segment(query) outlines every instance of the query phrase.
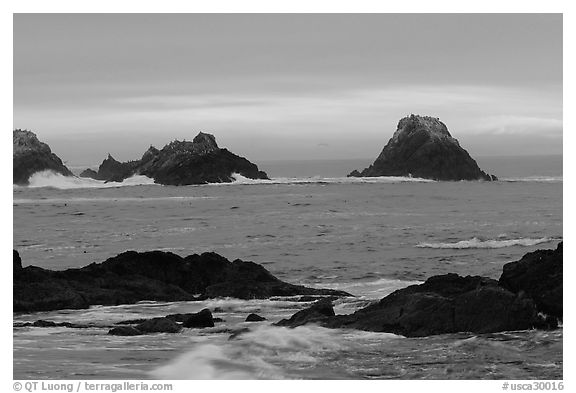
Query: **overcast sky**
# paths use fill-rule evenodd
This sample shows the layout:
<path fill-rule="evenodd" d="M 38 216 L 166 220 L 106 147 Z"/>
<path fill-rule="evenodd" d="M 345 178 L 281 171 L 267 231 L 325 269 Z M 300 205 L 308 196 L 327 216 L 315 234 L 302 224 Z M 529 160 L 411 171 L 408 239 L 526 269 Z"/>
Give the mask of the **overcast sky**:
<path fill-rule="evenodd" d="M 191 139 L 200 131 L 214 133 L 220 146 L 253 160 L 376 157 L 395 130 L 399 119 L 411 113 L 435 116 L 445 122 L 453 136 L 474 156 L 499 155 L 562 154 L 562 16 L 558 14 L 503 15 L 317 14 L 178 14 L 41 14 L 17 14 L 14 18 L 14 127 L 31 129 L 70 165 L 98 164 L 108 152 L 120 160 L 138 159 L 151 143 L 160 148 L 173 139 Z"/>

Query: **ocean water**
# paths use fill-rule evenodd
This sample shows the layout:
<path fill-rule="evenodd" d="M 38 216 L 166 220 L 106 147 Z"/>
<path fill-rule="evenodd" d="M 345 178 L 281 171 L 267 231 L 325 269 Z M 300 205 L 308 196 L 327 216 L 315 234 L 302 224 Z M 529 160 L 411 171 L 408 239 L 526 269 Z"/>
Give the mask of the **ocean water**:
<path fill-rule="evenodd" d="M 24 264 L 53 269 L 64 269 L 99 262 L 126 250 L 164 250 L 184 255 L 212 250 L 230 259 L 240 258 L 260 263 L 281 279 L 292 283 L 346 290 L 358 297 L 336 301 L 336 313 L 350 313 L 400 288 L 420 282 L 433 275 L 452 272 L 498 278 L 503 265 L 537 249 L 555 247 L 562 238 L 562 166 L 559 157 L 490 160 L 480 165 L 502 178 L 497 182 L 433 182 L 407 178 L 347 179 L 333 172 L 338 168 L 358 169 L 364 164 L 349 167 L 350 161 L 337 163 L 292 163 L 261 165 L 274 180 L 254 181 L 240 177 L 232 184 L 177 187 L 154 185 L 146 177 L 136 177 L 121 185 L 82 179 L 66 179 L 50 173 L 36 174 L 29 187 L 13 187 L 14 246 L 20 253 Z M 289 329 L 270 325 L 309 305 L 286 298 L 263 300 L 214 299 L 202 302 L 144 303 L 129 305 L 14 315 L 15 323 L 40 319 L 107 325 L 123 320 L 219 308 L 214 315 L 225 320 L 211 329 L 184 329 L 183 333 L 128 337 L 111 337 L 103 326 L 86 329 L 48 328 L 14 328 L 14 379 L 103 379 L 126 378 L 211 379 L 331 379 L 335 378 L 474 379 L 562 379 L 562 331 L 520 331 L 481 335 L 462 333 L 421 338 L 307 326 Z M 257 323 L 242 322 L 253 311 L 268 319 Z M 230 340 L 231 332 L 246 326 L 251 330 Z"/>

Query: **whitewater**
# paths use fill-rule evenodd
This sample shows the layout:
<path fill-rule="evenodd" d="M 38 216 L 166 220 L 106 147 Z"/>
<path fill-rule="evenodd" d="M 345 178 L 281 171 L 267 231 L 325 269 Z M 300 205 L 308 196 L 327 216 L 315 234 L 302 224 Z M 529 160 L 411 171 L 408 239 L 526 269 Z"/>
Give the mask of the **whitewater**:
<path fill-rule="evenodd" d="M 357 296 L 335 302 L 336 313 L 351 313 L 398 289 L 423 282 L 432 275 L 451 273 L 499 278 L 503 265 L 539 248 L 554 248 L 563 237 L 561 172 L 535 178 L 529 173 L 496 182 L 438 182 L 407 178 L 353 178 L 322 176 L 276 177 L 268 181 L 254 181 L 235 175 L 234 183 L 180 187 L 155 185 L 150 178 L 136 177 L 121 183 L 107 183 L 43 173 L 31 179 L 31 187 L 13 187 L 14 246 L 20 253 L 23 264 L 53 269 L 66 269 L 103 261 L 126 250 L 166 250 L 183 256 L 212 250 L 231 260 L 238 258 L 259 263 L 283 281 L 315 287 L 341 289 Z M 289 297 L 247 301 L 227 298 L 193 302 L 145 302 L 138 304 L 13 315 L 15 323 L 42 319 L 97 324 L 89 329 L 14 327 L 14 379 L 122 379 L 315 379 L 332 378 L 372 379 L 401 378 L 460 379 L 493 378 L 516 379 L 556 379 L 562 377 L 563 331 L 522 331 L 483 335 L 457 334 L 414 339 L 393 335 L 305 326 L 290 330 L 270 325 L 309 305 Z M 182 333 L 132 337 L 112 337 L 103 326 L 123 320 L 197 311 L 207 307 L 222 321 L 213 328 L 185 329 Z M 257 323 L 243 322 L 252 311 L 267 319 Z"/>

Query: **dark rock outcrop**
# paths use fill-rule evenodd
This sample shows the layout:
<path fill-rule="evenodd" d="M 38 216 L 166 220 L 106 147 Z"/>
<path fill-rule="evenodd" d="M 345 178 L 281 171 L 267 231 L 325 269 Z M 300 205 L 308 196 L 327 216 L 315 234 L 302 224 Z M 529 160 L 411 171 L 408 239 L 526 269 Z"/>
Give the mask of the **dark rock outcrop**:
<path fill-rule="evenodd" d="M 173 253 L 157 251 L 139 253 L 134 251 L 127 251 L 98 264 L 94 263 L 82 268 L 59 271 L 52 271 L 33 266 L 13 270 L 13 312 L 45 311 L 60 309 L 77 309 L 86 308 L 92 305 L 108 305 L 129 304 L 144 300 L 159 301 L 185 301 L 205 299 L 209 297 L 235 297 L 243 299 L 262 299 L 274 296 L 318 295 L 352 296 L 345 292 L 327 289 L 317 289 L 285 283 L 274 276 L 263 267 L 255 263 L 236 260 L 232 262 L 215 253 L 194 254 L 183 258 Z"/>
<path fill-rule="evenodd" d="M 98 179 L 98 173 L 94 170 L 89 168 L 87 169 L 86 169 L 79 174 L 79 177 L 86 178 Z"/>
<path fill-rule="evenodd" d="M 289 319 L 284 319 L 276 323 L 277 326 L 296 327 L 310 323 L 323 324 L 324 322 L 328 322 L 329 318 L 335 316 L 335 314 L 331 300 L 327 299 L 323 299 L 316 302 L 311 306 L 296 313 Z"/>
<path fill-rule="evenodd" d="M 377 302 L 348 315 L 335 315 L 329 299 L 323 299 L 275 325 L 293 327 L 313 323 L 330 328 L 351 328 L 369 331 L 386 332 L 412 337 L 461 332 L 482 333 L 539 328 L 556 328 L 563 315 L 562 281 L 563 247 L 561 242 L 555 250 L 540 250 L 527 254 L 519 261 L 505 264 L 499 281 L 485 277 L 450 274 L 430 277 L 424 284 L 410 286 L 396 291 Z"/>
<path fill-rule="evenodd" d="M 223 148 L 219 148 L 213 135 L 200 132 L 192 141 L 173 141 L 160 150 L 151 146 L 144 154 L 140 160 L 122 163 L 117 161 L 109 155 L 107 159 L 103 161 L 96 173 L 88 172 L 82 172 L 88 177 L 100 180 L 120 182 L 129 177 L 139 174 L 153 178 L 156 183 L 167 185 L 184 185 L 229 182 L 233 181 L 232 173 L 237 173 L 245 177 L 253 179 L 268 179 L 266 173 L 259 170 L 257 166 L 246 159 L 236 155 Z"/>
<path fill-rule="evenodd" d="M 57 155 L 53 153 L 48 145 L 39 141 L 36 135 L 31 131 L 17 129 L 13 131 L 13 184 L 21 185 L 25 185 L 29 184 L 29 179 L 34 173 L 46 170 L 50 170 L 65 176 L 73 176 L 72 172 L 64 165 L 62 161 Z"/>
<path fill-rule="evenodd" d="M 563 244 L 560 242 L 555 250 L 538 250 L 523 256 L 521 260 L 504 265 L 502 274 L 499 280 L 499 284 L 503 287 L 515 293 L 523 292 L 533 299 L 539 311 L 549 316 L 562 320 L 563 318 Z"/>
<path fill-rule="evenodd" d="M 178 324 L 172 320 L 165 317 L 160 317 L 147 320 L 135 326 L 136 329 L 143 333 L 176 333 L 181 331 L 182 327 Z"/>
<path fill-rule="evenodd" d="M 52 321 L 42 320 L 36 320 L 32 325 L 32 326 L 37 327 L 56 327 L 57 325 L 56 323 Z"/>
<path fill-rule="evenodd" d="M 368 306 L 352 314 L 332 316 L 334 312 L 330 304 L 316 304 L 295 314 L 288 320 L 282 320 L 276 325 L 294 327 L 309 323 L 313 323 L 332 328 L 352 328 L 361 330 L 392 333 L 412 337 L 461 332 L 484 333 L 544 327 L 544 320 L 540 317 L 534 304 L 530 298 L 522 295 L 517 295 L 499 286 L 497 281 L 485 277 L 473 276 L 462 277 L 455 274 L 430 277 L 424 284 L 410 286 L 396 291 L 374 304 Z"/>
<path fill-rule="evenodd" d="M 462 180 L 498 180 L 495 176 L 489 175 L 482 171 L 468 153 L 449 132 L 445 124 L 437 118 L 425 116 L 411 115 L 400 120 L 396 131 L 374 163 L 359 173 L 356 169 L 347 176 L 353 177 L 398 176 L 424 178 L 428 179 L 453 181 Z"/>
<path fill-rule="evenodd" d="M 57 322 L 45 320 L 38 320 L 34 322 L 15 322 L 12 327 L 65 327 L 70 328 L 83 329 L 97 327 L 105 327 L 103 326 L 99 326 L 92 324 L 80 324 L 68 322 Z"/>
<path fill-rule="evenodd" d="M 132 326 L 118 326 L 120 327 L 115 327 L 109 330 L 108 334 L 110 335 L 123 336 L 133 336 L 140 335 L 144 334 L 144 333 Z"/>
<path fill-rule="evenodd" d="M 425 283 L 408 287 L 395 292 L 376 303 L 347 316 L 339 316 L 328 322 L 331 327 L 345 327 L 371 331 L 388 332 L 411 337 L 461 332 L 484 333 L 544 327 L 544 320 L 540 318 L 532 300 L 525 296 L 515 294 L 499 286 L 495 280 L 476 276 L 461 277 L 455 274 L 430 277 Z"/>
<path fill-rule="evenodd" d="M 21 258 L 17 250 L 13 250 L 13 269 L 14 271 L 22 269 L 22 265 Z"/>
<path fill-rule="evenodd" d="M 254 313 L 252 313 L 248 315 L 245 321 L 246 322 L 257 322 L 264 321 L 267 319 Z"/>
<path fill-rule="evenodd" d="M 187 328 L 195 328 L 214 327 L 214 322 L 212 314 L 209 309 L 204 309 L 199 312 L 194 314 L 188 315 L 183 322 L 183 326 Z"/>
<path fill-rule="evenodd" d="M 110 182 L 121 182 L 125 179 L 134 175 L 136 172 L 140 163 L 139 161 L 120 162 L 115 159 L 108 153 L 108 156 L 101 164 L 95 175 L 91 172 L 83 171 L 84 177 L 90 177 L 97 180 L 102 180 Z"/>

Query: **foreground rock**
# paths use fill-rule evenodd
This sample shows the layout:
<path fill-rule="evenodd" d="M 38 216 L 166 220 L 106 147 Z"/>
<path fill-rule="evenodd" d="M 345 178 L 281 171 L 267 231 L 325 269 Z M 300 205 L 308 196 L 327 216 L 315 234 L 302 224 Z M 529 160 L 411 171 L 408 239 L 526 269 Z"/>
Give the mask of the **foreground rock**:
<path fill-rule="evenodd" d="M 114 305 L 135 303 L 139 301 L 186 301 L 217 297 L 234 297 L 242 299 L 263 299 L 276 296 L 318 295 L 352 296 L 346 292 L 327 289 L 316 289 L 290 284 L 277 279 L 263 267 L 255 263 L 238 260 L 231 262 L 216 253 L 193 254 L 184 258 L 172 253 L 156 251 L 138 253 L 131 250 L 98 264 L 94 263 L 82 268 L 59 271 L 52 271 L 33 266 L 17 269 L 19 254 L 14 252 L 13 297 L 13 312 L 46 311 L 60 309 L 80 309 L 95 305 Z"/>
<path fill-rule="evenodd" d="M 46 170 L 50 170 L 65 176 L 73 176 L 72 172 L 64 165 L 62 161 L 57 155 L 53 153 L 48 145 L 39 141 L 36 135 L 30 131 L 17 129 L 13 131 L 13 184 L 22 185 L 29 185 L 29 179 L 34 173 Z"/>
<path fill-rule="evenodd" d="M 245 322 L 259 322 L 264 321 L 267 319 L 263 317 L 254 313 L 250 313 L 245 320 Z"/>
<path fill-rule="evenodd" d="M 178 324 L 172 320 L 165 317 L 160 317 L 156 318 L 153 318 L 143 322 L 134 327 L 144 333 L 176 333 L 181 331 L 182 327 Z"/>
<path fill-rule="evenodd" d="M 520 261 L 508 263 L 503 268 L 503 272 L 499 280 L 499 284 L 503 287 L 515 293 L 519 293 L 524 292 L 533 299 L 539 311 L 544 313 L 549 316 L 561 321 L 563 318 L 563 243 L 560 243 L 555 250 L 538 250 L 534 252 L 526 254 Z"/>
<path fill-rule="evenodd" d="M 140 335 L 144 334 L 144 333 L 132 326 L 118 326 L 120 327 L 115 327 L 109 330 L 108 334 L 110 335 L 121 336 L 133 336 Z"/>
<path fill-rule="evenodd" d="M 284 320 L 275 325 L 293 327 L 311 323 L 330 328 L 350 328 L 368 331 L 393 333 L 410 337 L 416 337 L 459 332 L 486 333 L 537 328 L 556 328 L 562 315 L 562 244 L 555 250 L 540 250 L 527 254 L 519 261 L 505 265 L 500 282 L 486 277 L 474 276 L 461 277 L 455 274 L 449 274 L 432 277 L 422 284 L 410 286 L 396 291 L 377 302 L 349 315 L 334 315 L 332 304 L 326 300 L 322 300 Z"/>
<path fill-rule="evenodd" d="M 22 265 L 21 258 L 19 255 L 18 251 L 14 250 L 13 251 L 13 271 L 16 271 L 22 269 Z"/>
<path fill-rule="evenodd" d="M 12 327 L 63 327 L 79 329 L 84 329 L 98 327 L 104 327 L 99 325 L 89 324 L 80 324 L 68 322 L 57 322 L 45 320 L 38 320 L 34 322 L 22 322 L 14 323 Z"/>
<path fill-rule="evenodd" d="M 425 116 L 411 115 L 400 120 L 396 131 L 374 163 L 367 168 L 360 172 L 356 170 L 348 175 L 354 177 L 397 176 L 414 177 L 437 180 L 498 180 L 495 176 L 488 175 L 478 167 L 477 163 L 470 156 L 467 151 L 460 146 L 458 141 L 451 136 L 445 124 L 437 118 Z"/>
<path fill-rule="evenodd" d="M 330 319 L 330 317 L 335 317 L 332 301 L 328 299 L 323 299 L 316 302 L 311 306 L 294 314 L 291 318 L 281 320 L 274 325 L 281 326 L 295 327 L 311 323 L 322 324 Z"/>
<path fill-rule="evenodd" d="M 195 314 L 188 315 L 184 318 L 183 322 L 183 326 L 189 328 L 195 328 L 214 327 L 214 322 L 212 314 L 209 309 L 205 309 Z"/>
<path fill-rule="evenodd" d="M 421 285 L 415 285 L 396 291 L 378 302 L 349 315 L 335 315 L 330 304 L 317 304 L 294 315 L 288 320 L 282 320 L 277 325 L 293 327 L 313 323 L 332 328 L 351 328 L 368 331 L 393 333 L 409 337 L 415 337 L 449 333 L 464 332 L 483 333 L 527 329 L 541 326 L 544 322 L 539 316 L 532 300 L 524 296 L 514 294 L 499 286 L 495 280 L 476 276 L 461 277 L 453 273 L 441 276 L 433 276 Z"/>
<path fill-rule="evenodd" d="M 97 172 L 86 170 L 80 175 L 100 180 L 120 182 L 129 177 L 136 175 L 144 175 L 154 179 L 156 183 L 167 185 L 182 185 L 229 182 L 235 181 L 232 174 L 236 173 L 251 179 L 268 179 L 266 173 L 259 170 L 257 166 L 246 159 L 236 155 L 223 148 L 219 148 L 213 135 L 200 132 L 192 141 L 174 141 L 159 150 L 151 146 L 138 161 L 120 162 L 109 155 L 107 159 L 103 161 Z"/>

